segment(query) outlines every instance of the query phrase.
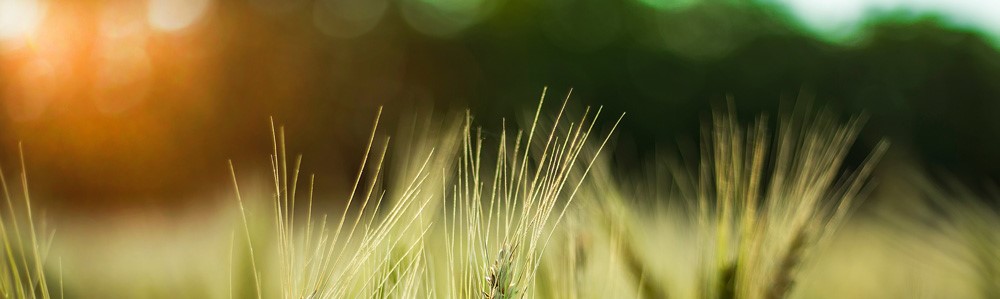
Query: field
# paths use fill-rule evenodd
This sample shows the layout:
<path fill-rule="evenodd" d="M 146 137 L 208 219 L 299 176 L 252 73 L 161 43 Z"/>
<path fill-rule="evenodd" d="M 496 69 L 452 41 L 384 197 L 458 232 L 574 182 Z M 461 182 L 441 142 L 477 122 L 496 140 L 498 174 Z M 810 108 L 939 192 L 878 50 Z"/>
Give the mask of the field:
<path fill-rule="evenodd" d="M 842 119 L 829 110 L 800 103 L 775 118 L 762 115 L 750 121 L 738 120 L 731 105 L 717 109 L 705 126 L 697 156 L 663 154 L 649 159 L 641 169 L 619 170 L 606 153 L 614 150 L 618 123 L 629 121 L 626 113 L 599 108 L 566 109 L 569 98 L 555 100 L 543 97 L 526 122 L 504 121 L 500 128 L 480 128 L 470 113 L 445 119 L 421 120 L 417 129 L 390 139 L 376 112 L 363 160 L 347 194 L 335 199 L 314 195 L 315 177 L 299 170 L 309 160 L 286 148 L 284 127 L 272 121 L 271 171 L 260 175 L 241 169 L 241 161 L 229 161 L 232 180 L 222 204 L 207 204 L 197 211 L 165 216 L 166 226 L 114 225 L 133 222 L 126 218 L 85 221 L 74 227 L 50 227 L 29 196 L 30 181 L 23 165 L 4 168 L 3 256 L 0 289 L 5 298 L 671 298 L 995 298 L 1000 295 L 1000 217 L 976 195 L 957 184 L 943 185 L 883 141 L 868 149 L 854 146 L 865 117 Z M 853 165 L 847 155 L 860 152 L 866 157 Z"/>

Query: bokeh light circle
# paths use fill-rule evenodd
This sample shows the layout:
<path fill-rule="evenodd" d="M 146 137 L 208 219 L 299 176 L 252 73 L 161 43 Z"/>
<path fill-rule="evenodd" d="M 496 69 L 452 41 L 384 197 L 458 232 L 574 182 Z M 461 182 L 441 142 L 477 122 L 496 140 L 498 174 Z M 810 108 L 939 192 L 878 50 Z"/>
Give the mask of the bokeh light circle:
<path fill-rule="evenodd" d="M 0 42 L 7 40 L 11 40 L 28 36 L 33 33 L 44 16 L 45 10 L 45 6 L 37 0 L 0 0 Z"/>
<path fill-rule="evenodd" d="M 205 14 L 210 5 L 210 0 L 149 0 L 148 5 L 148 16 L 150 25 L 155 28 L 167 31 L 173 31 L 182 29 L 192 24 Z"/>
<path fill-rule="evenodd" d="M 400 6 L 402 17 L 411 27 L 425 34 L 438 37 L 450 37 L 454 36 L 483 19 L 493 10 L 497 3 L 493 0 L 401 0 Z"/>

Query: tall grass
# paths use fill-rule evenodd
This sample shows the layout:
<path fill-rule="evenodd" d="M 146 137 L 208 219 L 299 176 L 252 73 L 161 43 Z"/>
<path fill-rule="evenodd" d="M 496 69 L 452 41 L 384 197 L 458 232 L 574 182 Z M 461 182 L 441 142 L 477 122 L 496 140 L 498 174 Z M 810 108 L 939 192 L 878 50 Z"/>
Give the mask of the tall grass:
<path fill-rule="evenodd" d="M 841 167 L 862 122 L 858 117 L 839 125 L 832 113 L 826 111 L 814 112 L 806 110 L 796 112 L 780 122 L 774 140 L 770 139 L 765 117 L 761 117 L 746 129 L 741 129 L 733 112 L 715 115 L 712 129 L 703 148 L 703 160 L 700 166 L 699 199 L 700 223 L 704 230 L 716 232 L 714 240 L 707 240 L 717 252 L 706 258 L 708 276 L 704 277 L 703 296 L 722 298 L 785 298 L 793 286 L 797 270 L 812 251 L 823 245 L 842 224 L 851 211 L 856 209 L 859 196 L 875 164 L 886 149 L 886 143 L 879 143 L 865 161 L 853 172 L 842 174 Z"/>
<path fill-rule="evenodd" d="M 596 155 L 583 156 L 601 109 L 592 113 L 589 108 L 578 119 L 570 120 L 564 115 L 567 97 L 549 130 L 543 131 L 538 127 L 544 101 L 543 96 L 529 130 L 510 135 L 505 127 L 501 129 L 492 166 L 484 170 L 482 130 L 474 127 L 471 114 L 467 114 L 459 136 L 449 136 L 444 139 L 460 138 L 458 156 L 453 166 L 442 166 L 456 172 L 448 176 L 439 176 L 441 192 L 434 192 L 427 179 L 438 165 L 429 165 L 430 161 L 445 162 L 430 150 L 401 192 L 375 190 L 381 180 L 389 137 L 373 152 L 381 112 L 376 118 L 365 153 L 344 210 L 334 219 L 313 215 L 312 178 L 309 183 L 304 224 L 295 225 L 300 157 L 296 158 L 295 166 L 289 168 L 282 127 L 273 131 L 272 175 L 275 181 L 272 209 L 278 271 L 263 274 L 258 264 L 244 203 L 237 184 L 235 168 L 231 168 L 254 273 L 254 285 L 258 297 L 264 297 L 263 280 L 277 281 L 278 296 L 282 298 L 320 298 L 354 296 L 402 297 L 429 296 L 476 298 L 521 298 L 532 291 L 541 255 L 572 201 Z M 443 252 L 429 252 L 427 242 L 444 243 Z M 426 236 L 437 221 L 440 228 L 431 236 Z M 598 153 L 610 137 L 609 132 L 597 148 Z M 429 261 L 437 261 L 443 270 L 438 272 Z M 433 201 L 441 210 L 426 210 Z M 370 162 L 374 165 L 371 173 L 364 173 Z M 369 182 L 362 184 L 363 177 L 369 177 Z M 351 211 L 358 200 L 361 206 Z"/>
<path fill-rule="evenodd" d="M 684 163 L 672 162 L 654 166 L 640 178 L 615 179 L 610 169 L 599 171 L 586 197 L 590 199 L 582 218 L 591 222 L 588 234 L 600 232 L 612 257 L 605 261 L 606 273 L 616 273 L 626 279 L 603 286 L 644 298 L 786 298 L 793 292 L 802 268 L 809 263 L 815 252 L 823 249 L 859 203 L 875 163 L 887 149 L 887 143 L 880 142 L 855 171 L 845 171 L 844 161 L 862 123 L 862 118 L 853 118 L 841 124 L 831 111 L 800 107 L 782 117 L 775 131 L 770 130 L 764 115 L 746 126 L 738 120 L 733 107 L 715 112 L 704 132 L 700 161 L 694 169 L 683 167 Z"/>
<path fill-rule="evenodd" d="M 379 120 L 377 115 L 361 165 L 345 207 L 338 217 L 328 221 L 327 215 L 313 217 L 313 177 L 310 176 L 306 197 L 306 211 L 304 225 L 296 226 L 296 205 L 299 194 L 299 170 L 301 157 L 296 158 L 295 166 L 289 167 L 282 128 L 272 129 L 274 150 L 271 160 L 274 189 L 272 210 L 278 270 L 263 273 L 258 264 L 244 203 L 237 184 L 235 168 L 230 165 L 245 232 L 246 241 L 249 248 L 256 294 L 258 298 L 265 297 L 263 279 L 277 281 L 277 296 L 283 298 L 324 298 L 354 295 L 369 297 L 390 294 L 405 298 L 415 294 L 422 258 L 420 248 L 412 245 L 397 253 L 403 235 L 412 234 L 423 236 L 430 224 L 413 226 L 417 216 L 401 217 L 408 208 L 416 208 L 418 216 L 429 201 L 421 196 L 426 171 L 420 170 L 400 196 L 394 199 L 386 211 L 379 210 L 385 200 L 385 192 L 374 189 L 380 177 L 389 139 L 386 138 L 378 152 L 372 152 Z M 374 155 L 374 173 L 369 183 L 362 185 L 363 171 Z M 352 205 L 359 200 L 362 205 L 350 216 Z M 386 212 L 380 219 L 375 218 L 377 212 Z M 399 227 L 405 228 L 395 234 L 389 233 Z"/>
<path fill-rule="evenodd" d="M 19 155 L 21 163 L 19 178 L 21 190 L 20 202 L 16 202 L 15 196 L 8 184 L 7 178 L 0 166 L 0 184 L 6 205 L 6 213 L 0 213 L 0 236 L 3 240 L 2 249 L 4 258 L 0 259 L 0 294 L 5 298 L 53 298 L 45 267 L 47 257 L 54 231 L 46 235 L 39 236 L 39 232 L 46 232 L 44 221 L 37 225 L 32 207 L 29 192 L 26 167 L 22 148 L 19 143 Z M 62 298 L 61 279 L 59 284 L 52 287 L 59 287 L 58 297 Z"/>
<path fill-rule="evenodd" d="M 452 278 L 449 297 L 476 298 L 523 298 L 534 291 L 542 256 L 558 226 L 566 214 L 597 156 L 609 140 L 611 133 L 606 134 L 588 157 L 584 154 L 602 109 L 598 108 L 592 115 L 589 108 L 577 119 L 566 119 L 565 111 L 568 95 L 547 131 L 538 132 L 539 120 L 544 102 L 543 97 L 527 132 L 518 131 L 511 139 L 506 127 L 501 129 L 494 165 L 483 174 L 482 140 L 480 130 L 473 131 L 471 117 L 467 117 L 462 152 L 458 161 L 457 181 L 451 185 L 449 197 L 452 208 L 443 212 L 449 274 Z"/>
<path fill-rule="evenodd" d="M 392 297 L 433 296 L 468 298 L 519 298 L 581 293 L 577 279 L 563 279 L 558 273 L 576 274 L 577 260 L 561 264 L 565 270 L 543 262 L 544 253 L 554 236 L 567 233 L 558 227 L 569 211 L 573 218 L 596 218 L 612 245 L 607 250 L 618 258 L 607 261 L 609 267 L 620 266 L 632 280 L 623 283 L 643 296 L 670 297 L 672 290 L 650 270 L 638 240 L 656 236 L 635 219 L 636 208 L 620 200 L 628 196 L 614 193 L 615 187 L 588 193 L 592 211 L 569 209 L 611 135 L 604 135 L 595 146 L 588 143 L 603 109 L 589 109 L 573 120 L 565 112 L 568 95 L 547 129 L 541 130 L 544 95 L 527 130 L 510 134 L 504 122 L 492 151 L 484 151 L 486 140 L 468 112 L 458 135 L 440 140 L 460 139 L 453 165 L 427 165 L 430 160 L 447 163 L 449 159 L 436 159 L 432 149 L 400 193 L 376 190 L 388 148 L 388 137 L 373 151 L 379 116 L 369 137 L 367 149 L 344 210 L 332 221 L 313 217 L 311 190 L 307 198 L 306 222 L 296 227 L 295 206 L 301 156 L 289 167 L 282 128 L 273 131 L 272 175 L 274 179 L 273 222 L 276 232 L 278 271 L 263 276 L 253 259 L 256 291 L 262 295 L 261 278 L 277 281 L 281 298 L 364 296 Z M 863 120 L 857 117 L 840 124 L 831 112 L 800 109 L 780 121 L 776 134 L 770 131 L 763 116 L 745 128 L 730 109 L 716 113 L 706 133 L 696 177 L 684 179 L 695 192 L 697 246 L 701 250 L 692 275 L 697 277 L 693 295 L 699 298 L 785 298 L 792 292 L 799 268 L 808 261 L 812 251 L 821 248 L 854 209 L 875 163 L 887 147 L 881 142 L 856 171 L 844 173 L 841 166 Z M 430 191 L 429 167 L 443 167 L 439 192 Z M 590 186 L 614 186 L 614 181 L 591 181 Z M 569 252 L 590 255 L 587 245 Z M 369 161 L 373 161 L 372 175 L 363 175 Z M 247 241 L 252 253 L 253 240 L 247 232 Z M 355 202 L 360 200 L 360 207 L 349 213 Z M 424 209 L 432 202 L 441 209 Z M 244 210 L 244 229 L 249 232 Z M 685 173 L 674 173 L 675 180 Z"/>
<path fill-rule="evenodd" d="M 832 111 L 803 104 L 781 113 L 773 127 L 765 115 L 743 123 L 732 106 L 716 110 L 705 126 L 699 152 L 676 160 L 660 153 L 639 169 L 618 170 L 606 153 L 624 113 L 602 123 L 606 113 L 601 107 L 569 112 L 569 95 L 553 106 L 544 94 L 522 127 L 504 119 L 500 128 L 480 128 L 470 111 L 439 121 L 416 117 L 402 121 L 400 138 L 385 137 L 381 109 L 374 116 L 365 151 L 344 197 L 329 199 L 315 193 L 316 177 L 301 170 L 308 159 L 287 150 L 285 129 L 272 121 L 270 165 L 264 196 L 240 179 L 246 174 L 230 160 L 234 212 L 235 230 L 225 236 L 230 248 L 205 250 L 229 253 L 228 298 L 706 298 L 969 297 L 993 298 L 998 292 L 1000 215 L 969 192 L 950 192 L 927 179 L 889 174 L 890 195 L 918 199 L 905 205 L 924 208 L 917 213 L 856 220 L 853 216 L 869 193 L 877 163 L 887 150 L 887 141 L 866 149 L 854 146 L 865 117 L 839 118 Z M 0 287 L 4 298 L 49 298 L 62 295 L 62 283 L 50 283 L 52 264 L 47 257 L 52 237 L 33 213 L 22 157 L 20 180 L 23 197 L 13 195 L 0 171 L 7 212 L 0 213 L 4 255 Z M 222 291 L 207 290 L 198 292 L 130 293 L 130 297 L 174 297 L 186 294 L 226 294 Z M 103 297 L 114 292 L 85 292 L 86 285 L 73 284 L 81 297 Z M 867 152 L 862 162 L 851 165 L 846 156 L 852 151 Z M 907 283 L 920 283 L 923 288 L 907 288 Z M 924 269 L 912 274 L 900 269 Z M 342 204 L 333 209 L 326 202 Z"/>

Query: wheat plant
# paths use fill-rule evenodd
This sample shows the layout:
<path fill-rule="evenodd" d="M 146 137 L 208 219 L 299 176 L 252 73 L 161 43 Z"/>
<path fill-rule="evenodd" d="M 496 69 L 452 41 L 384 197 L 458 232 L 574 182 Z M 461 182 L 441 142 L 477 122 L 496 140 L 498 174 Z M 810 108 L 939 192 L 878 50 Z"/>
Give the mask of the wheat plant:
<path fill-rule="evenodd" d="M 887 216 L 876 210 L 868 220 L 852 217 L 872 190 L 876 164 L 887 151 L 887 141 L 876 142 L 858 165 L 847 160 L 865 117 L 842 120 L 831 109 L 816 109 L 805 101 L 780 114 L 774 128 L 763 115 L 748 123 L 738 120 L 733 103 L 713 113 L 704 128 L 699 152 L 677 156 L 659 152 L 637 169 L 615 169 L 615 161 L 605 153 L 615 145 L 614 135 L 625 114 L 603 121 L 605 110 L 599 107 L 574 110 L 567 95 L 554 110 L 544 94 L 524 123 L 503 120 L 499 128 L 480 128 L 471 111 L 444 118 L 413 118 L 401 120 L 398 139 L 386 137 L 381 108 L 375 115 L 365 150 L 344 198 L 330 198 L 315 191 L 316 177 L 302 170 L 308 159 L 288 153 L 285 129 L 272 121 L 269 178 L 263 189 L 241 179 L 246 171 L 229 161 L 233 218 L 220 211 L 217 222 L 226 222 L 228 248 L 203 248 L 206 253 L 226 252 L 228 285 L 202 284 L 203 291 L 133 289 L 127 297 L 162 298 L 196 296 L 227 298 L 665 298 L 748 299 L 866 297 L 993 297 L 997 292 L 998 214 L 981 198 L 962 192 L 946 192 L 934 182 L 917 177 L 892 175 L 880 201 L 891 196 L 926 199 L 923 214 Z M 8 186 L 8 179 L 0 172 L 7 212 L 0 213 L 4 255 L 0 265 L 0 294 L 6 298 L 63 298 L 62 267 L 47 256 L 53 237 L 33 211 L 22 161 L 20 198 Z M 115 294 L 113 290 L 87 291 L 87 284 L 75 283 L 69 297 L 98 298 Z M 916 282 L 924 288 L 906 288 Z M 894 283 L 880 281 L 893 276 Z"/>
<path fill-rule="evenodd" d="M 19 177 L 22 201 L 16 202 L 15 197 L 0 166 L 0 184 L 5 202 L 6 213 L 0 213 L 0 237 L 2 237 L 2 249 L 4 258 L 0 259 L 0 294 L 5 298 L 62 298 L 61 271 L 59 284 L 51 285 L 45 268 L 48 254 L 54 231 L 44 235 L 39 234 L 46 232 L 44 218 L 37 223 L 32 209 L 23 150 L 20 143 L 18 147 L 21 164 Z M 53 294 L 49 287 L 58 287 L 58 293 Z"/>

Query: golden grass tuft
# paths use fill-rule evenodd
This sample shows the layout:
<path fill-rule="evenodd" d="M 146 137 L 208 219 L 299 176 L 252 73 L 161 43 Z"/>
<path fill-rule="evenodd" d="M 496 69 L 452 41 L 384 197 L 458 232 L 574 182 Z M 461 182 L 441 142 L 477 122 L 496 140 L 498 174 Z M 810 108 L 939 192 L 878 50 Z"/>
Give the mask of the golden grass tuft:
<path fill-rule="evenodd" d="M 7 214 L 0 214 L 0 235 L 3 241 L 4 258 L 0 260 L 0 294 L 5 298 L 53 298 L 45 268 L 46 260 L 54 234 L 54 230 L 46 236 L 39 237 L 38 232 L 45 231 L 44 219 L 38 228 L 32 208 L 23 149 L 19 143 L 18 147 L 21 164 L 19 175 L 23 201 L 16 204 L 2 169 L 0 167 L 0 184 L 2 188 L 7 210 Z M 59 292 L 59 297 L 62 298 L 61 272 L 60 271 Z M 23 228 L 26 223 L 27 227 Z"/>

